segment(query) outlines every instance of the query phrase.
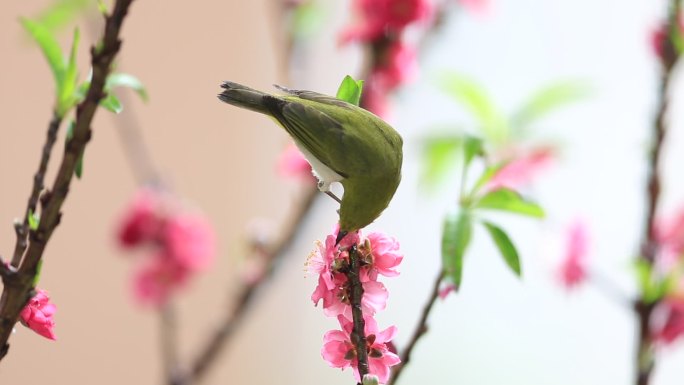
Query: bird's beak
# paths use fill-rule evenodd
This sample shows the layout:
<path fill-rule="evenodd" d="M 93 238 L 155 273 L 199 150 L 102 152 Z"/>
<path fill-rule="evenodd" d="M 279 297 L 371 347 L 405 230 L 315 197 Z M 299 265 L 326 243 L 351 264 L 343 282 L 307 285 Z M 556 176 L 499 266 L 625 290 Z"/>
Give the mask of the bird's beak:
<path fill-rule="evenodd" d="M 339 231 L 338 235 L 337 236 L 335 245 L 338 245 L 341 241 L 348 233 L 347 231 Z"/>

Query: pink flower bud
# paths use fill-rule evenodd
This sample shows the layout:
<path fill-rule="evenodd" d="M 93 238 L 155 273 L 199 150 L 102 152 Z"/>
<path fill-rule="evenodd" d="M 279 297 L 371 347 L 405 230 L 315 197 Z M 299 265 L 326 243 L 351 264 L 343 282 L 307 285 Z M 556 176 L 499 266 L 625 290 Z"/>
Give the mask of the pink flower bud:
<path fill-rule="evenodd" d="M 46 291 L 42 290 L 38 290 L 35 296 L 29 300 L 27 304 L 20 313 L 20 322 L 38 334 L 44 337 L 52 340 L 56 340 L 54 329 L 55 323 L 53 319 L 53 316 L 56 311 L 56 306 L 50 302 L 50 299 Z"/>
<path fill-rule="evenodd" d="M 559 270 L 559 278 L 562 284 L 567 288 L 571 288 L 577 286 L 585 280 L 587 275 L 585 261 L 588 251 L 588 232 L 585 224 L 577 219 L 569 228 L 567 235 L 565 255 Z"/>

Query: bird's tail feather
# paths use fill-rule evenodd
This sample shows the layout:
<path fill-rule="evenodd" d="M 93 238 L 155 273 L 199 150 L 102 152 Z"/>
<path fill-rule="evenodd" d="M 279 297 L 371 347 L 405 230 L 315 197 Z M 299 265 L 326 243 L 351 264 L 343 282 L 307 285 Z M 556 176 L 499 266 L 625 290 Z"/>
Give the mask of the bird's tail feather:
<path fill-rule="evenodd" d="M 235 106 L 248 109 L 257 112 L 265 114 L 271 114 L 264 102 L 264 97 L 269 95 L 234 82 L 226 81 L 220 86 L 225 90 L 218 95 L 219 99 L 224 102 Z"/>

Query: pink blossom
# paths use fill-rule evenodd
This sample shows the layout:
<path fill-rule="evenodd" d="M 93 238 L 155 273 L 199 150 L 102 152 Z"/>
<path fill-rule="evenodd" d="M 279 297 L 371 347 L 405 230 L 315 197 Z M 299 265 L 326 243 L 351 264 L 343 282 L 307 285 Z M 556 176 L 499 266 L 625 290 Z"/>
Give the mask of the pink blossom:
<path fill-rule="evenodd" d="M 559 272 L 559 278 L 562 284 L 568 288 L 576 287 L 585 280 L 587 275 L 585 261 L 588 251 L 588 232 L 585 224 L 577 219 L 569 228 L 567 236 L 565 256 L 561 264 Z"/>
<path fill-rule="evenodd" d="M 390 277 L 400 274 L 396 269 L 403 258 L 399 251 L 399 242 L 394 238 L 377 232 L 371 233 L 363 240 L 360 231 L 349 234 L 336 245 L 336 239 L 339 229 L 339 225 L 334 229 L 333 234 L 327 236 L 325 244 L 319 244 L 317 249 L 309 258 L 307 262 L 307 271 L 319 274 L 319 281 L 310 299 L 317 305 L 322 300 L 324 312 L 327 316 L 337 316 L 341 314 L 351 320 L 351 307 L 349 301 L 350 285 L 345 273 L 349 266 L 349 248 L 356 247 L 361 260 L 361 272 L 360 277 L 364 291 L 361 303 L 364 314 L 372 315 L 386 307 L 388 293 L 384 285 L 376 281 L 379 274 Z"/>
<path fill-rule="evenodd" d="M 316 305 L 322 300 L 325 315 L 329 317 L 334 317 L 341 316 L 352 321 L 352 310 L 350 302 L 350 287 L 347 277 L 341 273 L 336 273 L 334 281 L 334 288 L 328 289 L 322 277 L 319 277 L 319 282 L 311 298 Z M 361 308 L 364 315 L 372 316 L 378 311 L 385 309 L 389 294 L 386 288 L 381 282 L 374 281 L 362 282 L 363 291 L 364 291 L 361 302 Z"/>
<path fill-rule="evenodd" d="M 333 282 L 333 274 L 337 272 L 333 267 L 336 257 L 339 254 L 337 246 L 335 245 L 336 235 L 327 235 L 325 245 L 320 244 L 316 253 L 315 251 L 307 261 L 307 268 L 309 272 L 317 273 L 322 281 L 326 290 L 332 290 L 335 285 Z"/>
<path fill-rule="evenodd" d="M 684 298 L 678 297 L 669 297 L 659 304 L 654 312 L 655 320 L 651 320 L 654 325 L 654 339 L 664 344 L 671 344 L 680 337 L 684 335 Z"/>
<path fill-rule="evenodd" d="M 522 186 L 529 184 L 539 172 L 550 164 L 554 155 L 552 149 L 545 147 L 537 148 L 510 161 L 501 168 L 492 178 L 487 185 L 488 189 L 493 190 L 504 187 L 512 189 L 517 189 Z"/>
<path fill-rule="evenodd" d="M 362 271 L 361 281 L 376 280 L 378 275 L 382 275 L 388 277 L 394 277 L 400 275 L 396 268 L 401 262 L 404 256 L 399 251 L 399 242 L 394 238 L 378 232 L 373 232 L 366 236 L 366 241 L 359 246 L 359 251 L 363 257 L 365 265 Z"/>
<path fill-rule="evenodd" d="M 376 322 L 372 317 L 365 317 L 366 347 L 370 374 L 376 375 L 381 383 L 386 383 L 389 377 L 391 367 L 400 363 L 399 357 L 388 349 L 387 345 L 395 336 L 398 330 L 394 325 L 380 332 Z M 343 369 L 352 367 L 355 378 L 359 382 L 357 351 L 351 340 L 353 323 L 342 317 L 338 317 L 342 330 L 334 330 L 327 332 L 324 336 L 324 344 L 321 351 L 322 357 L 330 366 Z"/>
<path fill-rule="evenodd" d="M 20 322 L 38 334 L 44 337 L 52 340 L 56 340 L 54 329 L 55 323 L 53 317 L 56 311 L 56 306 L 51 302 L 47 292 L 43 290 L 38 290 L 36 294 L 29 301 L 20 313 Z"/>
<path fill-rule="evenodd" d="M 280 175 L 287 177 L 297 178 L 306 183 L 316 183 L 316 179 L 313 175 L 311 166 L 297 147 L 291 142 L 280 155 L 277 165 L 277 169 Z"/>
<path fill-rule="evenodd" d="M 190 271 L 173 260 L 163 255 L 159 255 L 144 263 L 133 277 L 133 294 L 138 302 L 145 305 L 151 305 L 155 307 L 160 307 L 167 303 L 173 294 L 185 286 L 190 276 Z"/>
<path fill-rule="evenodd" d="M 163 247 L 163 252 L 167 253 L 169 258 L 173 259 L 176 263 L 184 268 L 194 271 L 200 270 L 209 266 L 213 260 L 215 252 L 215 238 L 213 230 L 206 218 L 193 214 L 179 213 L 168 218 L 164 223 L 161 234 L 161 240 Z"/>
<path fill-rule="evenodd" d="M 142 189 L 136 196 L 130 206 L 127 210 L 119 226 L 118 233 L 118 241 L 121 246 L 129 248 L 154 239 L 159 228 L 160 220 L 156 210 L 160 199 L 156 192 L 150 189 Z"/>

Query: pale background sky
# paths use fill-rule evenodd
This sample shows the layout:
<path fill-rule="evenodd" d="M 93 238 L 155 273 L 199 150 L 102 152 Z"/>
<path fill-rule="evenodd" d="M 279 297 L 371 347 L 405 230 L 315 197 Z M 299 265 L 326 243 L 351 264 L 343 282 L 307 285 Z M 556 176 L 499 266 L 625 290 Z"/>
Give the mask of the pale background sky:
<path fill-rule="evenodd" d="M 546 207 L 549 218 L 541 224 L 525 219 L 500 217 L 521 252 L 525 279 L 518 280 L 509 273 L 484 235 L 477 231 L 466 261 L 462 292 L 436 305 L 428 333 L 418 346 L 401 384 L 538 385 L 577 385 L 632 384 L 635 324 L 632 314 L 589 286 L 567 294 L 554 280 L 559 232 L 575 217 L 585 218 L 592 231 L 591 265 L 630 294 L 634 291 L 628 264 L 639 243 L 643 208 L 644 151 L 654 108 L 657 68 L 649 47 L 649 34 L 664 12 L 665 1 L 608 0 L 594 1 L 492 0 L 491 13 L 482 16 L 459 12 L 425 52 L 421 61 L 422 77 L 397 97 L 392 122 L 406 139 L 404 179 L 391 206 L 372 227 L 399 237 L 406 256 L 399 278 L 385 281 L 391 292 L 388 310 L 378 315 L 380 325 L 398 324 L 400 347 L 406 341 L 438 267 L 441 218 L 456 197 L 455 182 L 429 196 L 418 188 L 419 155 L 417 139 L 438 123 L 466 125 L 471 121 L 463 109 L 438 92 L 429 76 L 447 68 L 466 74 L 483 83 L 504 111 L 511 111 L 536 89 L 556 79 L 581 79 L 592 87 L 591 97 L 540 122 L 540 132 L 564 144 L 561 159 L 528 192 Z M 275 48 L 270 1 L 137 2 L 125 24 L 121 68 L 142 78 L 152 98 L 147 106 L 131 98 L 156 161 L 167 174 L 176 190 L 203 209 L 217 227 L 220 254 L 216 268 L 198 280 L 180 302 L 183 356 L 190 356 L 228 306 L 239 281 L 236 269 L 248 223 L 258 217 L 281 223 L 295 198 L 296 186 L 276 176 L 273 165 L 286 138 L 268 119 L 219 104 L 215 98 L 220 81 L 229 79 L 264 89 L 283 81 Z M 41 286 L 49 290 L 58 307 L 57 342 L 46 341 L 19 326 L 0 372 L 0 381 L 10 384 L 152 384 L 161 382 L 156 314 L 133 307 L 126 284 L 133 266 L 113 245 L 112 229 L 122 208 L 135 191 L 135 183 L 125 161 L 110 114 L 102 109 L 95 120 L 93 140 L 87 149 L 84 179 L 73 183 L 62 223 L 48 246 Z M 335 222 L 334 202 L 323 197 L 306 223 L 285 262 L 246 319 L 241 332 L 207 380 L 206 384 L 352 384 L 351 373 L 329 368 L 319 354 L 323 333 L 337 325 L 309 302 L 316 278 L 304 278 L 303 266 L 315 240 L 323 238 Z M 4 2 L 0 5 L 0 52 L 4 52 L 0 75 L 0 106 L 3 138 L 0 142 L 0 254 L 8 256 L 14 243 L 11 221 L 22 212 L 46 128 L 53 96 L 51 75 L 39 52 L 25 43 L 16 17 L 36 14 L 48 1 Z M 333 93 L 342 75 L 359 70 L 358 49 L 339 50 L 331 43 L 347 19 L 345 1 L 324 0 L 335 7 L 293 85 Z M 684 206 L 681 172 L 684 123 L 681 119 L 683 84 L 676 75 L 672 108 L 672 130 L 665 153 L 663 210 Z M 684 342 L 661 353 L 653 385 L 679 385 L 684 377 Z M 87 50 L 81 49 L 82 69 L 87 61 Z"/>

